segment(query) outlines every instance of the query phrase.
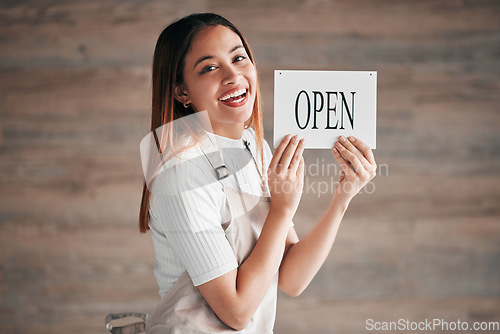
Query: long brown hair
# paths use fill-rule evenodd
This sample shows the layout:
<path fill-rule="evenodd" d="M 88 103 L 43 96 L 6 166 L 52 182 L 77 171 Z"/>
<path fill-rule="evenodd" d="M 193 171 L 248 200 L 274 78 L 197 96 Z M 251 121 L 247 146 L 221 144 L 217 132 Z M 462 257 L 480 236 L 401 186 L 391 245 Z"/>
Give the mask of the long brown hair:
<path fill-rule="evenodd" d="M 167 26 L 159 36 L 154 52 L 152 70 L 152 98 L 151 131 L 177 119 L 195 112 L 191 106 L 185 108 L 182 103 L 175 99 L 174 94 L 176 87 L 182 84 L 184 80 L 183 75 L 185 64 L 185 58 L 191 47 L 192 42 L 197 33 L 206 27 L 220 25 L 229 28 L 239 36 L 246 51 L 251 61 L 255 64 L 253 55 L 247 42 L 241 33 L 231 22 L 217 14 L 209 13 L 201 13 L 187 16 Z M 253 125 L 256 135 L 256 144 L 261 157 L 263 157 L 263 130 L 259 84 L 257 83 L 255 100 L 252 115 L 245 125 L 245 129 Z M 139 228 L 141 233 L 145 233 L 149 228 L 149 203 L 151 195 L 145 182 L 144 184 L 139 216 Z"/>

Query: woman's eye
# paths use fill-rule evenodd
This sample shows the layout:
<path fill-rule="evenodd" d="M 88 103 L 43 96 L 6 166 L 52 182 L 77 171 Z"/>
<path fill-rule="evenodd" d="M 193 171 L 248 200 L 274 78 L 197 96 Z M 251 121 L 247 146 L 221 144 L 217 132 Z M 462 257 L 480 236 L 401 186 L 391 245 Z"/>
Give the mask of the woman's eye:
<path fill-rule="evenodd" d="M 247 58 L 246 57 L 241 55 L 237 56 L 236 56 L 233 61 L 234 62 L 238 62 L 243 60 Z"/>
<path fill-rule="evenodd" d="M 216 70 L 216 66 L 212 65 L 208 65 L 204 67 L 203 67 L 200 73 L 201 74 L 209 72 L 214 70 L 215 68 Z"/>

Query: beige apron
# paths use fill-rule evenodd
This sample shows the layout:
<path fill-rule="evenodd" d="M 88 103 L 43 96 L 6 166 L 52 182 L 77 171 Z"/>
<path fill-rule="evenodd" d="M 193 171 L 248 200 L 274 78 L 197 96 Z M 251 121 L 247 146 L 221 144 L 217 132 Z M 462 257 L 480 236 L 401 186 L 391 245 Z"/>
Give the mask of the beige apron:
<path fill-rule="evenodd" d="M 146 321 L 146 331 L 151 334 L 182 333 L 233 333 L 237 332 L 223 323 L 217 316 L 205 300 L 197 288 L 193 284 L 187 272 L 185 272 L 168 292 Z M 223 190 L 227 197 L 229 209 L 231 213 L 231 220 L 222 226 L 225 230 L 225 235 L 235 254 L 238 264 L 241 265 L 251 252 L 259 236 L 270 207 L 270 196 L 257 196 L 245 193 L 229 185 L 228 179 L 229 173 L 226 168 L 220 154 L 208 154 L 203 150 L 215 171 L 217 177 L 222 184 Z M 263 334 L 272 333 L 275 321 L 278 275 L 278 267 L 276 273 L 270 286 L 262 302 L 253 316 L 247 328 L 237 333 L 248 333 Z M 263 186 L 263 194 L 267 194 Z M 248 150 L 252 153 L 248 146 L 245 141 Z M 254 162 L 257 162 L 253 153 Z"/>

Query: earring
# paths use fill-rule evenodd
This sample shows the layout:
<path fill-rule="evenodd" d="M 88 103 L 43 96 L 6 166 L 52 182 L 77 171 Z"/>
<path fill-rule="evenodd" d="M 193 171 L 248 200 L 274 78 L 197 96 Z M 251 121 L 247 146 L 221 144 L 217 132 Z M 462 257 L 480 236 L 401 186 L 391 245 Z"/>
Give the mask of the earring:
<path fill-rule="evenodd" d="M 189 104 L 187 103 L 185 103 L 183 104 L 184 108 L 189 108 Z"/>

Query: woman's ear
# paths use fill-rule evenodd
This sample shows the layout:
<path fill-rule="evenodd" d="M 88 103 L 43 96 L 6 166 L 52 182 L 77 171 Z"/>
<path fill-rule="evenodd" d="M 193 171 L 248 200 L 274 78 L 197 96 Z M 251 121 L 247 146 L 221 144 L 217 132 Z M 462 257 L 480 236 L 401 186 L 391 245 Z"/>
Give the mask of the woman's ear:
<path fill-rule="evenodd" d="M 186 90 L 183 84 L 176 86 L 174 93 L 174 95 L 175 99 L 181 103 L 186 105 L 190 103 L 190 101 Z"/>

